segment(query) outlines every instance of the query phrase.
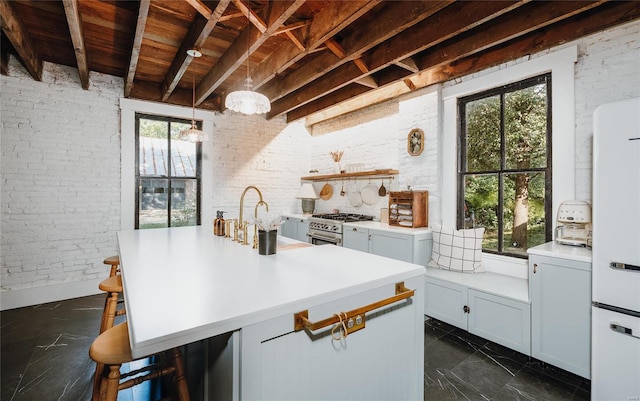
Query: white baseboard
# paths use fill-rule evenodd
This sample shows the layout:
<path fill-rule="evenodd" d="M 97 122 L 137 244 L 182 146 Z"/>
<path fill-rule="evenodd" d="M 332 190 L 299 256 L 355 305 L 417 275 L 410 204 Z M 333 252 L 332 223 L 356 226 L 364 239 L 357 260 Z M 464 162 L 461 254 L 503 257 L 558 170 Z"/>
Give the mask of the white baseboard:
<path fill-rule="evenodd" d="M 92 295 L 102 293 L 98 288 L 99 283 L 105 278 L 98 278 L 98 279 L 36 287 L 14 290 L 0 292 L 0 310 L 6 310 L 52 302 Z"/>

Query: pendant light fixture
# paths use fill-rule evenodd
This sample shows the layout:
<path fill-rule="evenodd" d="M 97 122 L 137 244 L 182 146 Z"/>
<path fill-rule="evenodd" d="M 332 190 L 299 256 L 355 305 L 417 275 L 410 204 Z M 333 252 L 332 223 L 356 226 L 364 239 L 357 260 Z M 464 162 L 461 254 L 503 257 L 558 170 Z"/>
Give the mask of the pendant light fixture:
<path fill-rule="evenodd" d="M 180 131 L 178 138 L 180 140 L 186 140 L 193 143 L 202 142 L 208 140 L 208 134 L 201 130 L 197 128 L 195 121 L 195 74 L 193 74 L 192 79 L 192 116 L 191 127 L 188 129 Z M 202 53 L 198 50 L 194 49 L 188 49 L 187 54 L 194 58 L 202 57 Z"/>
<path fill-rule="evenodd" d="M 249 58 L 250 54 L 249 35 L 247 35 L 247 77 L 245 80 L 245 90 L 233 91 L 226 96 L 225 103 L 225 107 L 234 111 L 249 115 L 254 114 L 263 114 L 269 112 L 271 109 L 270 100 L 264 95 L 252 90 L 252 80 L 250 76 Z M 249 5 L 249 15 L 252 13 Z"/>

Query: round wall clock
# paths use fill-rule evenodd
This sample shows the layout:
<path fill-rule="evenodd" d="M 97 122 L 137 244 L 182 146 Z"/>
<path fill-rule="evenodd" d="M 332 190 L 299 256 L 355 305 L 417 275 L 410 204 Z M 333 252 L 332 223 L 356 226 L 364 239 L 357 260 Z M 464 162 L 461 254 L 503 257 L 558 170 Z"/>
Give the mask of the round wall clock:
<path fill-rule="evenodd" d="M 409 132 L 407 140 L 407 149 L 408 153 L 412 156 L 417 156 L 421 154 L 424 148 L 424 132 L 418 128 L 414 128 Z"/>

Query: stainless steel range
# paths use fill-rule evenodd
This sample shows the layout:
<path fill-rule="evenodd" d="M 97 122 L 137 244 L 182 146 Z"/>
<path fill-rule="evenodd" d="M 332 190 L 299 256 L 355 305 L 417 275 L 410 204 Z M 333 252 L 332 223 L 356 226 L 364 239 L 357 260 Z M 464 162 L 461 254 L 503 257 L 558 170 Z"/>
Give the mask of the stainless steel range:
<path fill-rule="evenodd" d="M 307 234 L 309 238 L 310 243 L 317 245 L 323 245 L 328 244 L 342 246 L 343 228 L 343 222 L 370 221 L 374 219 L 374 216 L 370 216 L 357 214 L 343 213 L 326 213 L 324 214 L 313 214 L 309 221 L 309 230 Z"/>

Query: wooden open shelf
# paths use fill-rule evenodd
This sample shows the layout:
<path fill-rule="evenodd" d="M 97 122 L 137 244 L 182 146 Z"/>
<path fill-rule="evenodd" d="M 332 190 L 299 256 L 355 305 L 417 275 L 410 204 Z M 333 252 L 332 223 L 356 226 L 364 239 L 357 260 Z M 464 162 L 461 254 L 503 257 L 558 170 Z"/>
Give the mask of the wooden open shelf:
<path fill-rule="evenodd" d="M 375 170 L 365 171 L 350 173 L 333 174 L 323 175 L 317 175 L 307 176 L 301 177 L 301 180 L 308 181 L 326 181 L 333 180 L 356 179 L 362 178 L 364 179 L 376 177 L 391 177 L 399 174 L 399 170 L 391 169 L 379 169 Z"/>

